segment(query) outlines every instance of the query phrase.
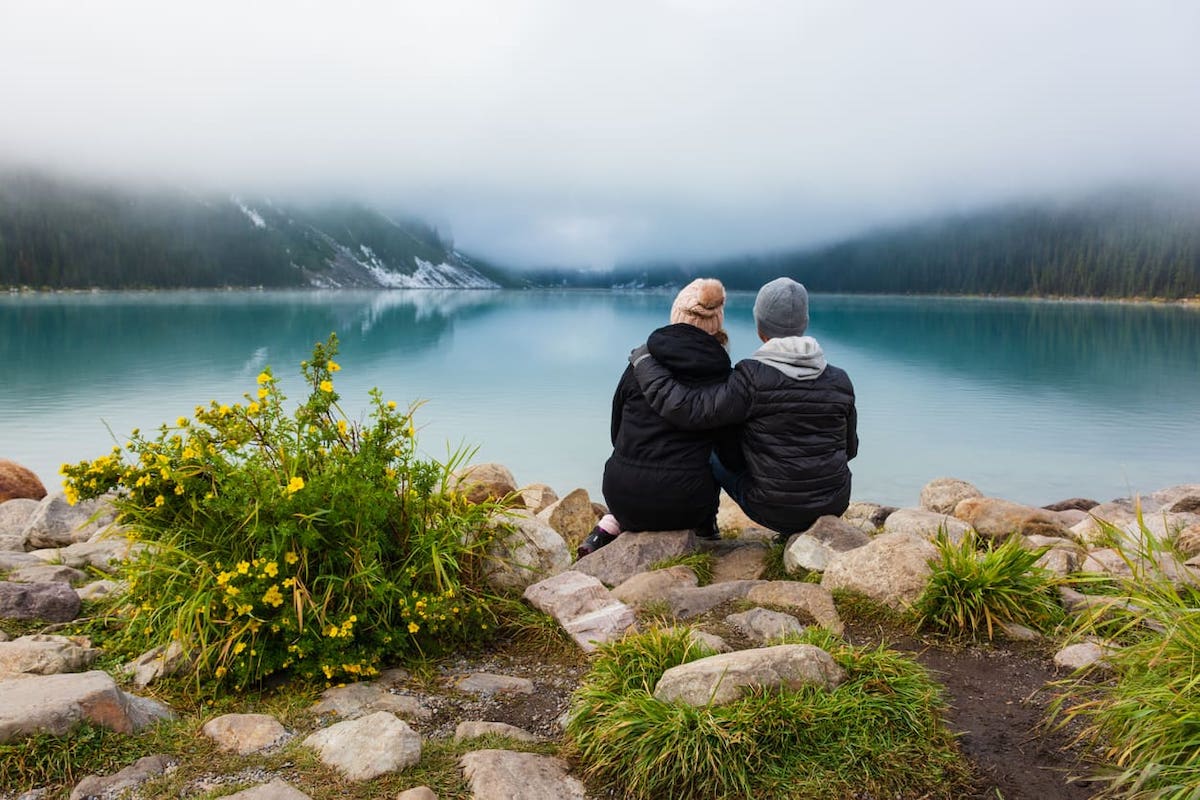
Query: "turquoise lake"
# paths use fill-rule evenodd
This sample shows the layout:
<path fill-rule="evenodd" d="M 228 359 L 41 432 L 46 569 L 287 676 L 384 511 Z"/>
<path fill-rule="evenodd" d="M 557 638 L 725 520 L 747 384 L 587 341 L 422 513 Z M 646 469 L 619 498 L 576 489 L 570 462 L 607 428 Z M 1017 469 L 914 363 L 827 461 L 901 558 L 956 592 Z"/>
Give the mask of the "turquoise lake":
<path fill-rule="evenodd" d="M 402 405 L 425 400 L 416 417 L 422 449 L 436 457 L 461 444 L 479 447 L 475 460 L 505 462 L 522 483 L 545 482 L 562 494 L 580 485 L 598 499 L 602 466 L 608 455 L 610 400 L 630 350 L 666 321 L 673 293 L 561 291 L 187 292 L 0 295 L 0 455 L 30 467 L 53 489 L 59 464 L 105 454 L 133 428 L 152 429 L 213 400 L 232 404 L 254 389 L 257 372 L 270 364 L 290 398 L 301 397 L 299 365 L 316 341 L 335 331 L 342 342 L 337 387 L 349 416 L 360 417 L 374 385 Z M 829 361 L 847 370 L 856 386 L 860 422 L 861 454 L 853 463 L 855 499 L 914 506 L 921 486 L 939 475 L 968 479 L 988 494 L 1038 505 L 1078 495 L 1103 500 L 1200 479 L 1200 309 L 1136 304 L 816 295 L 812 299 L 810 333 L 821 341 Z M 751 313 L 753 293 L 730 295 L 726 316 L 734 360 L 749 356 L 756 344 Z"/>

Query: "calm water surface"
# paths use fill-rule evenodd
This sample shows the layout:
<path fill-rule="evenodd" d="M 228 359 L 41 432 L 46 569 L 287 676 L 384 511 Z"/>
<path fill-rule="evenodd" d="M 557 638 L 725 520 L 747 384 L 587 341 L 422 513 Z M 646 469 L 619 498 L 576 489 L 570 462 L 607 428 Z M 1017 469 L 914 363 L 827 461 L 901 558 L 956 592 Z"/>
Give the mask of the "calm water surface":
<path fill-rule="evenodd" d="M 373 385 L 401 404 L 426 400 L 417 417 L 422 449 L 437 457 L 462 444 L 479 447 L 476 459 L 504 462 L 521 482 L 547 482 L 561 493 L 582 485 L 598 499 L 601 469 L 610 449 L 608 431 L 611 397 L 629 350 L 667 320 L 671 292 L 189 292 L 0 296 L 0 455 L 32 467 L 48 485 L 56 484 L 58 464 L 104 454 L 133 428 L 152 429 L 214 399 L 231 404 L 254 390 L 256 373 L 270 364 L 291 398 L 302 395 L 298 366 L 316 341 L 335 331 L 342 341 L 338 385 L 347 414 L 361 416 Z M 987 493 L 1037 505 L 1076 495 L 1104 499 L 1200 479 L 1200 310 L 1142 305 L 877 297 L 813 296 L 811 333 L 822 342 L 829 360 L 850 372 L 859 399 L 861 454 L 853 463 L 856 498 L 899 505 L 914 505 L 922 484 L 948 474 L 970 480 Z M 751 294 L 731 295 L 726 316 L 735 361 L 755 349 Z"/>

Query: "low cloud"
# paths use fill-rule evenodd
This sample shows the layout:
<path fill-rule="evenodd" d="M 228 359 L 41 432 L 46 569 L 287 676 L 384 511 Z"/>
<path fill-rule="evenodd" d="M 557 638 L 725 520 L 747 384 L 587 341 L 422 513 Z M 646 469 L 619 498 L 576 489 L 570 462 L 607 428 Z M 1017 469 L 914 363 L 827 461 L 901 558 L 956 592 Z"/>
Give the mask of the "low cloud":
<path fill-rule="evenodd" d="M 1077 192 L 1124 181 L 1196 181 L 1200 173 L 1199 5 L 1184 2 L 920 3 L 660 1 L 577 4 L 548 0 L 411 3 L 65 2 L 61 0 L 9 0 L 0 7 L 0 159 L 115 177 L 297 198 L 354 197 L 427 217 L 452 230 L 459 247 L 511 264 L 601 266 L 632 259 L 717 256 L 825 241 L 874 225 L 1029 196 Z"/>

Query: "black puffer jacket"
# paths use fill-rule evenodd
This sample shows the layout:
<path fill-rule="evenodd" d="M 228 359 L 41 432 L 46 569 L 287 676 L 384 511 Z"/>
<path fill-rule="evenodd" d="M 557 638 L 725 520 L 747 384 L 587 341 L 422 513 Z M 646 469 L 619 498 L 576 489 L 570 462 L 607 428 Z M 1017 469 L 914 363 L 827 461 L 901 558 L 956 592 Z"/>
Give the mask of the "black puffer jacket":
<path fill-rule="evenodd" d="M 625 531 L 670 530 L 700 527 L 711 521 L 717 510 L 719 488 L 710 469 L 709 458 L 717 440 L 736 446 L 732 430 L 682 430 L 663 419 L 648 405 L 630 366 L 622 376 L 613 398 L 611 435 L 614 451 L 604 467 L 603 494 L 608 507 Z M 652 332 L 647 344 L 664 371 L 681 386 L 696 387 L 723 383 L 730 374 L 731 364 L 727 351 L 712 336 L 689 324 L 673 324 Z"/>
<path fill-rule="evenodd" d="M 679 381 L 653 357 L 639 360 L 634 372 L 648 403 L 670 423 L 696 431 L 741 424 L 741 455 L 744 460 L 743 509 L 751 519 L 785 535 L 806 529 L 821 515 L 843 513 L 849 501 L 852 480 L 847 462 L 858 454 L 858 439 L 854 389 L 846 372 L 825 364 L 816 341 L 810 340 L 819 359 L 820 373 L 801 380 L 757 358 L 740 361 L 726 382 L 695 388 Z"/>

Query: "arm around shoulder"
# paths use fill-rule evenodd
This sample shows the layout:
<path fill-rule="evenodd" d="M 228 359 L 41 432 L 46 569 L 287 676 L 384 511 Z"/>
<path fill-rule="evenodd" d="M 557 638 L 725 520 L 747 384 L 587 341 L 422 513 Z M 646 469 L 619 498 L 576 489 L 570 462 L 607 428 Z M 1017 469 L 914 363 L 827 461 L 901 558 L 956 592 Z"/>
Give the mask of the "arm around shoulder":
<path fill-rule="evenodd" d="M 739 370 L 733 370 L 724 382 L 699 386 L 689 386 L 677 380 L 670 371 L 648 354 L 633 365 L 634 374 L 647 401 L 658 414 L 676 427 L 693 430 L 704 430 L 738 424 L 745 420 L 750 406 L 749 382 Z"/>

